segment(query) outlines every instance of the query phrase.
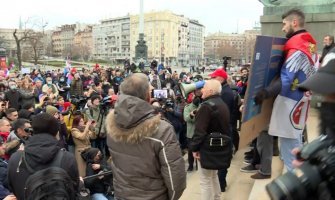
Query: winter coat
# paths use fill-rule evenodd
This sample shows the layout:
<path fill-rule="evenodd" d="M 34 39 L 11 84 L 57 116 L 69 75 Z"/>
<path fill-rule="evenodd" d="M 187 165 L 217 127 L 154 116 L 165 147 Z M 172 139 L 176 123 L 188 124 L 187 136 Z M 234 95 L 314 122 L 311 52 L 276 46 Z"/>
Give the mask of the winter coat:
<path fill-rule="evenodd" d="M 5 101 L 9 101 L 9 103 L 8 107 L 11 108 L 16 108 L 14 109 L 19 110 L 21 107 L 20 103 L 21 95 L 19 91 L 17 90 L 7 90 L 9 91 L 5 92 Z"/>
<path fill-rule="evenodd" d="M 189 103 L 191 104 L 186 105 L 184 109 L 184 113 L 183 114 L 185 122 L 186 120 L 187 126 L 187 138 L 192 138 L 194 134 L 195 124 L 195 117 L 191 117 L 190 114 L 192 112 L 197 109 L 197 105 L 196 107 L 193 103 Z"/>
<path fill-rule="evenodd" d="M 106 163 L 102 161 L 100 161 L 97 163 L 94 162 L 94 158 L 97 154 L 99 151 L 99 149 L 94 148 L 90 148 L 92 149 L 87 150 L 82 157 L 84 158 L 87 164 L 86 171 L 86 176 L 90 176 L 98 174 L 101 171 L 107 171 L 112 170 L 108 167 Z M 112 184 L 112 179 L 112 175 L 104 175 L 102 179 L 98 178 L 90 178 L 85 180 L 85 187 L 89 189 L 91 195 L 97 193 L 105 193 L 106 191 L 106 183 L 111 182 L 111 183 L 108 184 Z M 92 167 L 93 164 L 100 164 L 100 169 L 94 170 Z"/>
<path fill-rule="evenodd" d="M 78 96 L 83 95 L 83 83 L 81 79 L 75 80 L 77 79 L 73 79 L 70 86 L 70 93 L 71 95 L 75 95 Z"/>
<path fill-rule="evenodd" d="M 36 93 L 36 94 L 29 90 L 24 89 L 20 89 L 17 91 L 19 91 L 21 96 L 20 103 L 22 105 L 29 103 L 33 105 L 35 104 L 35 97 L 37 96 L 37 92 L 35 89 Z"/>
<path fill-rule="evenodd" d="M 203 142 L 208 134 L 215 132 L 219 132 L 228 136 L 230 132 L 229 127 L 229 110 L 227 106 L 218 95 L 215 95 L 203 100 L 205 102 L 201 104 L 197 112 L 195 122 L 195 129 L 191 144 L 190 145 L 190 150 L 197 153 L 200 149 Z M 216 116 L 212 115 L 214 109 L 205 101 L 210 101 L 216 105 L 219 115 L 220 116 Z"/>
<path fill-rule="evenodd" d="M 114 178 L 115 197 L 122 199 L 143 200 L 141 199 L 152 200 L 172 200 L 179 199 L 183 192 L 186 186 L 186 178 L 185 165 L 177 138 L 172 126 L 166 121 L 160 119 L 159 115 L 152 114 L 154 111 L 153 107 L 147 102 L 136 97 L 125 95 L 120 95 L 116 104 L 115 110 L 109 113 L 106 120 L 107 132 L 107 144 L 109 148 L 112 159 L 112 167 Z"/>
<path fill-rule="evenodd" d="M 91 148 L 91 144 L 90 140 L 96 138 L 95 132 L 90 129 L 91 130 L 81 132 L 80 130 L 76 128 L 72 128 L 71 131 L 71 135 L 72 135 L 75 146 L 75 157 L 77 162 L 79 173 L 79 174 L 81 177 L 85 177 L 86 175 L 86 163 L 81 156 L 81 152 L 88 148 Z"/>
<path fill-rule="evenodd" d="M 10 193 L 7 187 L 8 187 L 7 178 L 7 165 L 8 165 L 6 161 L 4 161 L 1 157 L 0 159 L 0 199 L 4 199 L 7 195 L 10 195 Z"/>
<path fill-rule="evenodd" d="M 10 189 L 14 194 L 18 200 L 24 200 L 24 189 L 26 181 L 30 175 L 25 166 L 21 161 L 22 154 L 25 153 L 26 160 L 28 164 L 32 168 L 36 170 L 41 170 L 47 168 L 53 160 L 56 155 L 60 149 L 57 145 L 57 141 L 56 138 L 49 134 L 35 134 L 28 140 L 27 140 L 24 151 L 18 151 L 12 155 L 9 161 L 8 166 L 8 184 Z M 77 165 L 75 159 L 72 154 L 68 152 L 64 152 L 64 153 L 60 167 L 64 169 L 68 174 L 71 178 L 76 189 L 78 188 L 79 182 L 79 178 Z"/>
<path fill-rule="evenodd" d="M 85 112 L 86 116 L 90 119 L 94 120 L 96 124 L 95 128 L 95 132 L 98 138 L 104 138 L 106 137 L 106 133 L 105 126 L 106 116 L 104 116 L 108 113 L 104 114 L 104 110 L 100 110 L 102 109 L 98 106 L 99 107 L 89 107 Z"/>

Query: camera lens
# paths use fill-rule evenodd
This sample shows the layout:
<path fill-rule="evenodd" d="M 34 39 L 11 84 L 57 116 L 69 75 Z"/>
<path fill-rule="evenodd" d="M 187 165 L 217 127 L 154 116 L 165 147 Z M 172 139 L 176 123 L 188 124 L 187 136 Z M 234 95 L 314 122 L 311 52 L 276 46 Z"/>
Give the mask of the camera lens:
<path fill-rule="evenodd" d="M 319 171 L 317 167 L 309 163 L 305 163 L 300 167 L 291 172 L 287 172 L 287 173 L 279 177 L 266 186 L 266 189 L 272 200 L 303 200 L 308 199 L 309 193 L 315 191 L 321 181 L 321 177 Z"/>

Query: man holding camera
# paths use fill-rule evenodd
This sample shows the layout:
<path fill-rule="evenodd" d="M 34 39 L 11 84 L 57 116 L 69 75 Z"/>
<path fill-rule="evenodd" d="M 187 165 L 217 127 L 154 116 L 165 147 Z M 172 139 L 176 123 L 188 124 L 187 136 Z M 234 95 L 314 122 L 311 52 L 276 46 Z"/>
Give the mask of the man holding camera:
<path fill-rule="evenodd" d="M 98 95 L 92 95 L 90 101 L 91 99 L 91 104 L 85 113 L 88 118 L 89 119 L 93 120 L 96 124 L 95 129 L 95 133 L 97 134 L 97 138 L 92 142 L 92 147 L 97 148 L 104 154 L 102 155 L 106 155 L 106 140 L 105 119 L 108 111 L 106 106 L 104 102 L 102 104 L 101 101 L 101 97 Z"/>

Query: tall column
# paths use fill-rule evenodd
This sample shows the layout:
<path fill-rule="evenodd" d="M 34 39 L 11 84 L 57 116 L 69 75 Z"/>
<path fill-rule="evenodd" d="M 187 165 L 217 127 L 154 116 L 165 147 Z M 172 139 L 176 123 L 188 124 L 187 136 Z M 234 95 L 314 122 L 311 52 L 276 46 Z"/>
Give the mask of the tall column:
<path fill-rule="evenodd" d="M 143 0 L 140 0 L 140 5 L 139 22 L 139 40 L 137 41 L 138 43 L 135 48 L 135 60 L 139 62 L 140 61 L 148 62 L 147 61 L 147 54 L 148 48 L 144 39 L 144 13 L 143 4 Z"/>
<path fill-rule="evenodd" d="M 139 34 L 144 34 L 144 13 L 143 4 L 143 0 L 140 0 L 140 7 L 139 22 Z"/>

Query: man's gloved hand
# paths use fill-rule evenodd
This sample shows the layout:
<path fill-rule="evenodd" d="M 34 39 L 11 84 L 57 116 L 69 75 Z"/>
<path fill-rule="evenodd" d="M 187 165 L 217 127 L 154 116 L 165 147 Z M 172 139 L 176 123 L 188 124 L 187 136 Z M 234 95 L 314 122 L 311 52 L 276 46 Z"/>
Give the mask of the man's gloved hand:
<path fill-rule="evenodd" d="M 268 97 L 268 92 L 264 89 L 263 89 L 258 92 L 257 93 L 254 99 L 254 101 L 256 105 L 260 105 L 263 101 L 264 100 Z"/>

